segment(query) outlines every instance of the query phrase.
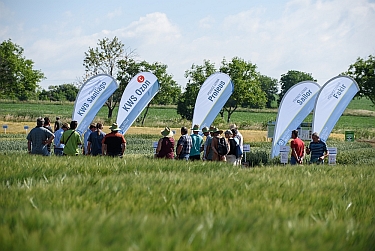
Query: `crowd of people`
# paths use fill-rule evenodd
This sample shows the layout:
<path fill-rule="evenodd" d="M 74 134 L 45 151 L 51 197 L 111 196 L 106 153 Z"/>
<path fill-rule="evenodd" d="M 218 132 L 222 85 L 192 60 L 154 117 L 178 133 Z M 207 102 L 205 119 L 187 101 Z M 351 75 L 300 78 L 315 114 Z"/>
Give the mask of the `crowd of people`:
<path fill-rule="evenodd" d="M 155 155 L 157 158 L 161 158 L 196 161 L 200 160 L 207 161 L 222 161 L 227 162 L 233 165 L 241 165 L 241 162 L 243 150 L 243 137 L 234 123 L 230 128 L 224 132 L 216 127 L 212 126 L 210 128 L 205 127 L 200 130 L 198 125 L 194 125 L 191 129 L 191 133 L 189 136 L 187 127 L 181 127 L 180 131 L 181 135 L 176 144 L 173 137 L 174 135 L 170 128 L 166 127 L 161 132 L 162 137 L 158 142 Z"/>
<path fill-rule="evenodd" d="M 29 153 L 50 156 L 53 145 L 54 155 L 59 156 L 67 155 L 69 156 L 86 155 L 98 156 L 99 155 L 115 157 L 119 156 L 122 157 L 126 149 L 126 141 L 123 135 L 119 133 L 120 129 L 115 122 L 110 128 L 111 132 L 107 134 L 102 131 L 103 127 L 102 123 L 91 124 L 83 136 L 83 142 L 80 134 L 75 130 L 78 124 L 77 121 L 71 121 L 70 124 L 61 122 L 57 116 L 53 130 L 48 117 L 42 118 L 38 118 L 36 127 L 31 130 L 27 136 Z M 158 142 L 155 154 L 155 158 L 160 158 L 195 161 L 223 161 L 235 166 L 240 166 L 243 154 L 243 137 L 235 124 L 232 124 L 228 130 L 224 131 L 213 126 L 200 128 L 199 125 L 194 125 L 189 135 L 187 127 L 181 127 L 180 131 L 181 135 L 176 143 L 174 137 L 174 132 L 167 126 L 160 132 L 162 136 Z M 312 133 L 312 142 L 305 148 L 305 144 L 298 136 L 298 130 L 293 130 L 291 135 L 292 139 L 291 144 L 291 165 L 302 164 L 305 156 L 311 154 L 310 162 L 319 164 L 324 162 L 329 153 L 325 143 L 319 139 L 318 133 Z"/>
<path fill-rule="evenodd" d="M 44 118 L 38 117 L 36 127 L 31 130 L 27 136 L 28 144 L 28 153 L 33 154 L 37 154 L 47 156 L 51 155 L 52 143 L 53 145 L 54 155 L 59 156 L 67 155 L 70 156 L 76 156 L 81 154 L 94 156 L 101 155 L 105 155 L 114 157 L 123 155 L 126 148 L 126 142 L 124 136 L 118 132 L 120 129 L 115 122 L 110 128 L 111 132 L 106 134 L 102 131 L 103 127 L 102 123 L 91 124 L 83 136 L 83 142 L 81 135 L 76 130 L 78 124 L 77 121 L 71 121 L 70 125 L 66 123 L 62 123 L 59 117 L 56 117 L 53 131 L 50 123 L 50 119 L 47 117 Z"/>

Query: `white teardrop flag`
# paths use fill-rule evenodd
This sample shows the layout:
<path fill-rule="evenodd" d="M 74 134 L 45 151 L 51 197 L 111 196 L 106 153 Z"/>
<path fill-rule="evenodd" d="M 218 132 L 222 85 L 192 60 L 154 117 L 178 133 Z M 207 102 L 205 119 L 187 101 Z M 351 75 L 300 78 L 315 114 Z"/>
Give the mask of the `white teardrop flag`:
<path fill-rule="evenodd" d="M 208 77 L 201 87 L 196 100 L 193 116 L 193 125 L 197 124 L 200 125 L 200 130 L 204 127 L 209 127 L 212 123 L 233 92 L 234 87 L 233 83 L 228 75 L 223 73 L 218 72 L 213 74 Z"/>
<path fill-rule="evenodd" d="M 312 130 L 318 133 L 322 141 L 326 142 L 332 130 L 342 114 L 345 110 L 348 105 L 359 90 L 358 85 L 355 80 L 347 76 L 338 76 L 328 81 L 321 89 L 318 95 L 315 106 L 314 110 Z"/>
<path fill-rule="evenodd" d="M 149 72 L 142 72 L 134 76 L 131 80 L 127 86 L 124 91 L 120 102 L 118 114 L 117 119 L 117 123 L 121 129 L 120 133 L 125 134 L 126 132 L 143 110 L 158 92 L 160 88 L 160 85 L 155 75 Z"/>
<path fill-rule="evenodd" d="M 72 119 L 78 122 L 78 126 L 75 130 L 82 135 L 87 129 L 90 124 L 94 119 L 99 110 L 100 110 L 106 101 L 113 93 L 119 86 L 115 79 L 109 75 L 105 74 L 99 74 L 87 80 L 82 86 L 76 98 L 73 112 Z"/>
<path fill-rule="evenodd" d="M 291 137 L 291 132 L 297 128 L 309 114 L 313 110 L 316 98 L 319 91 L 320 87 L 316 82 L 310 81 L 303 81 L 291 87 L 284 96 L 280 103 L 278 113 L 274 130 L 274 133 L 272 145 L 271 156 L 273 158 L 279 155 L 280 150 L 280 146 L 285 146 Z"/>

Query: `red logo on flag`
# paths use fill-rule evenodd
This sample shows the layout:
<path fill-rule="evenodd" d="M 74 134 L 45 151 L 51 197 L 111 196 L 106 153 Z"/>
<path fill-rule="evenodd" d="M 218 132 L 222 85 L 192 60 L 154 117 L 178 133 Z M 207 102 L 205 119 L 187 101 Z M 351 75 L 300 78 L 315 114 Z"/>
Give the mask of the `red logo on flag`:
<path fill-rule="evenodd" d="M 143 75 L 141 75 L 137 77 L 137 81 L 140 83 L 143 83 L 145 79 Z"/>

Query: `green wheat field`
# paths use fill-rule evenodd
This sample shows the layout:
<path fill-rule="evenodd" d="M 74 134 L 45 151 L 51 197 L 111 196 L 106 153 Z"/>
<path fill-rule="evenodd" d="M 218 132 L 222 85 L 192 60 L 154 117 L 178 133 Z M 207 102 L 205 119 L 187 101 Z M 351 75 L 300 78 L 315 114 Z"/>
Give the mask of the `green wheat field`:
<path fill-rule="evenodd" d="M 94 157 L 83 156 L 71 157 L 45 157 L 26 154 L 26 134 L 6 134 L 0 133 L 0 250 L 62 250 L 66 251 L 77 250 L 230 250 L 341 250 L 375 250 L 375 147 L 365 140 L 351 142 L 329 139 L 327 145 L 338 148 L 337 164 L 292 166 L 279 164 L 279 160 L 269 160 L 271 142 L 244 142 L 251 144 L 251 153 L 247 154 L 250 168 L 237 168 L 221 163 L 156 160 L 153 156 L 152 142 L 158 139 L 160 135 L 126 135 L 128 147 L 123 158 Z M 363 109 L 373 113 L 373 108 L 366 109 L 357 103 L 340 120 L 334 131 L 355 130 L 359 138 L 374 138 L 374 115 L 364 115 Z M 253 112 L 250 120 L 244 110 L 234 115 L 237 120 L 261 125 L 276 115 L 275 111 Z M 18 105 L 1 104 L 0 114 L 3 120 L 24 121 L 25 117 Z M 149 124 L 155 126 L 156 121 L 181 123 L 177 117 L 167 117 L 165 113 L 172 112 L 172 108 L 158 109 L 150 113 Z M 50 114 L 70 114 L 70 105 L 54 105 L 60 112 L 52 109 Z M 24 108 L 38 115 L 35 104 Z M 45 105 L 39 109 L 50 109 L 54 106 Z"/>

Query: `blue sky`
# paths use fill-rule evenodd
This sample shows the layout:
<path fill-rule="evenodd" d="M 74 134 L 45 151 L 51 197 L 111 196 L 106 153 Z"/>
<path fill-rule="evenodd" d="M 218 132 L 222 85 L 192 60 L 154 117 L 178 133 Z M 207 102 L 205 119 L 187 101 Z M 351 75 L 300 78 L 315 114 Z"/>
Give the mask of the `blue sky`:
<path fill-rule="evenodd" d="M 113 0 L 101 1 L 0 0 L 0 41 L 10 39 L 25 49 L 24 56 L 34 61 L 35 67 L 45 73 L 47 79 L 39 84 L 44 88 L 53 85 L 76 82 L 84 76 L 83 58 L 89 47 L 96 47 L 98 39 L 118 37 L 129 49 L 135 49 L 139 59 L 151 62 L 157 61 L 168 65 L 168 71 L 180 85 L 184 86 L 187 81 L 184 77 L 184 72 L 194 64 L 202 65 L 204 58 L 214 62 L 218 68 L 223 57 L 229 60 L 233 57 L 237 56 L 256 64 L 260 73 L 277 79 L 289 70 L 298 70 L 311 73 L 321 86 L 331 78 L 346 70 L 357 58 L 375 54 L 375 0 L 346 0 L 314 1 L 310 0 L 270 1 L 243 0 L 239 1 L 148 1 L 144 0 L 130 1 Z"/>

